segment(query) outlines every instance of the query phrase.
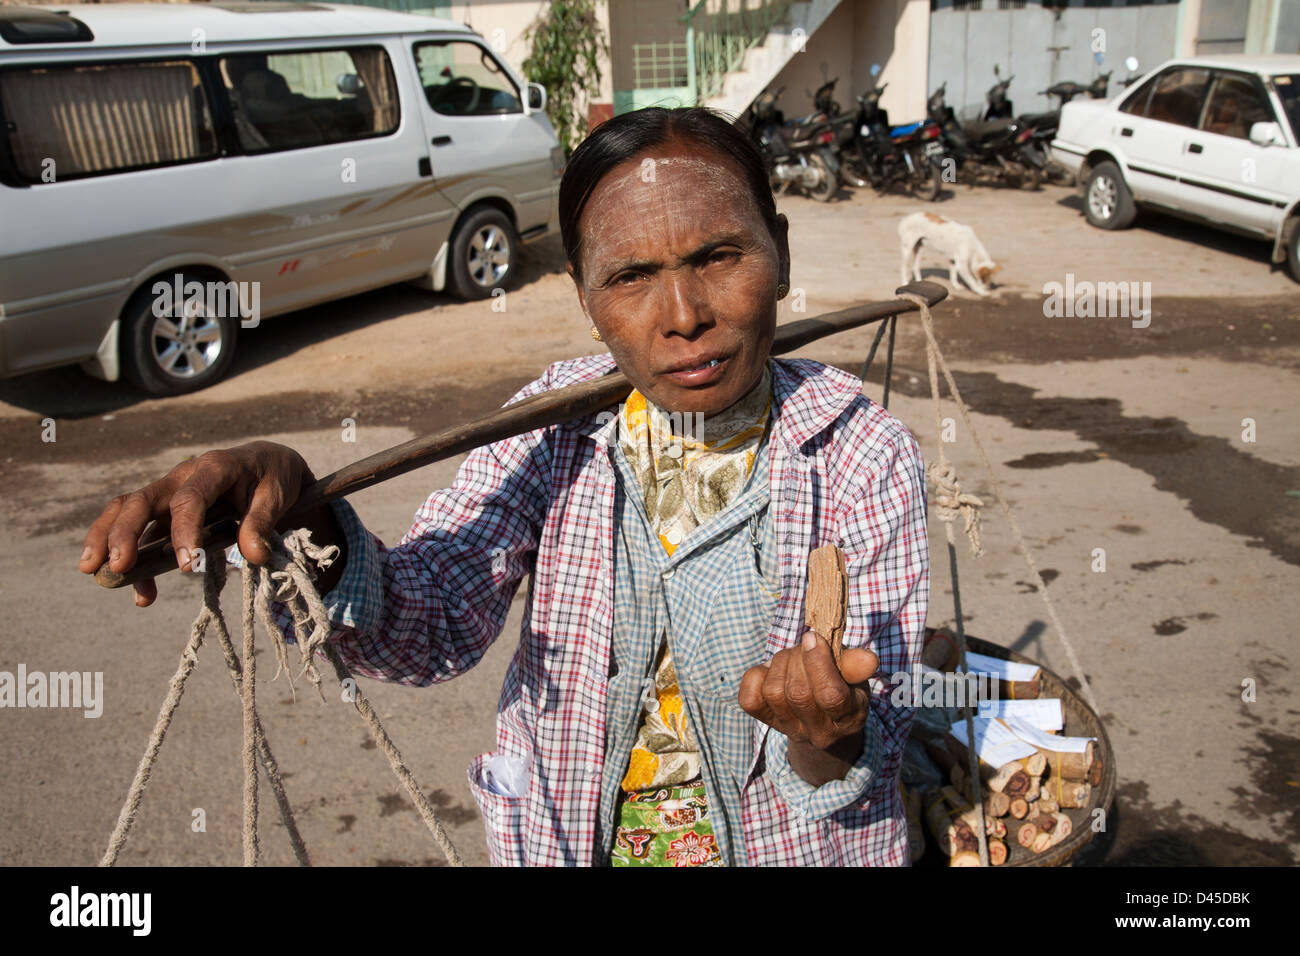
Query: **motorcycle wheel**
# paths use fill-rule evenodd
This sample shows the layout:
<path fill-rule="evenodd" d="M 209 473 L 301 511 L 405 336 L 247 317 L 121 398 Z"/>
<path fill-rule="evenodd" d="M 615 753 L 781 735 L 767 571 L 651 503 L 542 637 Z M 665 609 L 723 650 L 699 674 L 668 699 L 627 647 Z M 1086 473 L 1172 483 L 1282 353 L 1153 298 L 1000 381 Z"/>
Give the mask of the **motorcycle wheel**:
<path fill-rule="evenodd" d="M 1020 188 L 1031 191 L 1039 190 L 1040 186 L 1040 174 L 1038 169 L 1032 165 L 1024 164 L 1019 164 L 1018 181 Z"/>
<path fill-rule="evenodd" d="M 865 188 L 872 185 L 857 156 L 846 155 L 841 166 L 843 180 L 855 188 Z"/>
<path fill-rule="evenodd" d="M 819 153 L 813 152 L 808 155 L 808 162 L 810 166 L 817 169 L 821 178 L 819 185 L 812 189 L 804 188 L 809 197 L 820 202 L 827 202 L 839 189 L 839 177 L 830 167 Z"/>
<path fill-rule="evenodd" d="M 940 167 L 918 154 L 913 157 L 915 171 L 911 178 L 911 191 L 915 197 L 924 201 L 934 201 L 939 195 L 941 188 Z"/>

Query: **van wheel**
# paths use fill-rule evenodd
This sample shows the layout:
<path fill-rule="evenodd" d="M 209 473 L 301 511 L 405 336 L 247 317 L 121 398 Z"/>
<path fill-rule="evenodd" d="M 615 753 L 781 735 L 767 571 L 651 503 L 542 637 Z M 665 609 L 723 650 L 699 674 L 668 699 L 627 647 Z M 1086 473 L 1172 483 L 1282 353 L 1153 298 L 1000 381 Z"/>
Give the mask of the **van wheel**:
<path fill-rule="evenodd" d="M 483 299 L 490 296 L 495 288 L 503 288 L 513 268 L 518 242 L 509 219 L 498 209 L 485 207 L 471 214 L 459 227 L 451 243 L 451 259 L 449 273 L 449 284 L 455 296 L 467 300 Z"/>
<path fill-rule="evenodd" d="M 129 303 L 122 316 L 122 370 L 125 378 L 140 389 L 159 396 L 184 394 L 205 388 L 224 377 L 233 360 L 239 324 L 236 317 L 209 314 L 203 305 L 188 309 L 184 302 L 172 303 L 171 309 L 160 308 L 161 315 L 155 315 L 155 297 L 146 287 Z"/>
<path fill-rule="evenodd" d="M 1091 172 L 1084 191 L 1084 209 L 1087 220 L 1093 225 L 1102 229 L 1115 230 L 1126 228 L 1131 225 L 1136 215 L 1136 208 L 1131 194 L 1118 167 L 1112 162 L 1101 162 Z"/>

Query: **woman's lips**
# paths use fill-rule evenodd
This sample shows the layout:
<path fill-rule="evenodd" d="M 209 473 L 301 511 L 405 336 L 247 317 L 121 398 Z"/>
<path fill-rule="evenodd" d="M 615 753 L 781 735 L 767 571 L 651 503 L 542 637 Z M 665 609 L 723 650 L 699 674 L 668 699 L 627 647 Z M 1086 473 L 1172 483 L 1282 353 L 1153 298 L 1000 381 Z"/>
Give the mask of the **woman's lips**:
<path fill-rule="evenodd" d="M 716 364 L 708 364 L 699 368 L 665 373 L 666 377 L 681 386 L 698 386 L 710 384 L 721 377 L 730 360 L 729 356 L 714 360 Z"/>

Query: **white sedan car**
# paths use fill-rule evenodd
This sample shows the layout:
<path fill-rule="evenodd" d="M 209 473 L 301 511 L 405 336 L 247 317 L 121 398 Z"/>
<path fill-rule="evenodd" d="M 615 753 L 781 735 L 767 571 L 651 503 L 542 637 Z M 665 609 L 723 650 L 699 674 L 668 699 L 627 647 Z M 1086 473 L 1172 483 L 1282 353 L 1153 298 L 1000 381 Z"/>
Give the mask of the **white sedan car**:
<path fill-rule="evenodd" d="M 1052 156 L 1073 172 L 1082 185 L 1088 222 L 1106 230 L 1130 226 L 1140 206 L 1198 220 L 1228 231 L 1273 242 L 1273 262 L 1286 262 L 1293 277 L 1300 281 L 1300 55 L 1221 55 L 1176 59 L 1165 64 L 1131 88 L 1109 100 L 1074 101 L 1064 105 Z"/>

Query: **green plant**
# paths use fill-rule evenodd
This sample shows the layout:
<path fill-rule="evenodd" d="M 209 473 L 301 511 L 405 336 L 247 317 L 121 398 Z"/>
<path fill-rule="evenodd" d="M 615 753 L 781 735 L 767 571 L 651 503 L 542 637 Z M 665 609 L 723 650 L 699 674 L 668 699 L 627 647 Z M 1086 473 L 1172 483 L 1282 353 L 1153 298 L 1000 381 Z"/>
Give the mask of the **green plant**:
<path fill-rule="evenodd" d="M 554 0 L 545 6 L 525 34 L 531 45 L 530 55 L 521 64 L 528 80 L 542 85 L 547 91 L 546 112 L 567 155 L 587 133 L 587 121 L 579 109 L 580 93 L 587 90 L 598 91 L 602 77 L 599 64 L 601 56 L 608 56 L 608 46 L 597 16 L 596 0 Z"/>

